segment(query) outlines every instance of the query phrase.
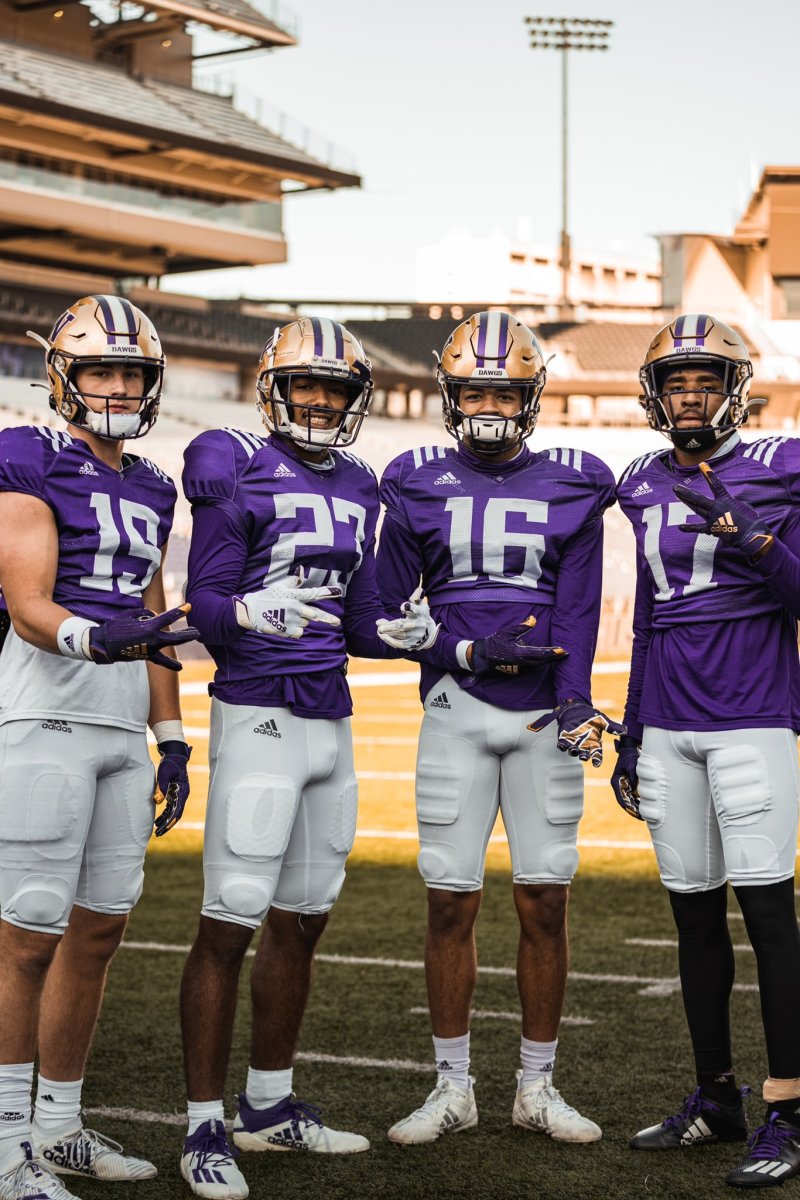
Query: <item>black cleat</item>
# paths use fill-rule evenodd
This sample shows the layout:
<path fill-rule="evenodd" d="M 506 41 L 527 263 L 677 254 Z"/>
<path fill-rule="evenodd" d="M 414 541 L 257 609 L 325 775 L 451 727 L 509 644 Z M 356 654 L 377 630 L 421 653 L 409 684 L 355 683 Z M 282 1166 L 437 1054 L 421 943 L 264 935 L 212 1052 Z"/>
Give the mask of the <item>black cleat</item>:
<path fill-rule="evenodd" d="M 750 1139 L 748 1146 L 748 1156 L 742 1164 L 727 1174 L 725 1182 L 732 1186 L 744 1188 L 769 1187 L 781 1186 L 785 1181 L 800 1173 L 800 1130 L 781 1119 L 777 1112 L 772 1112 L 767 1123 L 756 1130 Z"/>
<path fill-rule="evenodd" d="M 744 1087 L 739 1089 L 740 1095 L 735 1105 L 727 1105 L 713 1101 L 703 1094 L 699 1086 L 686 1100 L 678 1113 L 665 1119 L 661 1125 L 652 1126 L 637 1133 L 629 1142 L 629 1148 L 640 1150 L 661 1150 L 688 1147 L 707 1143 L 741 1141 L 747 1138 L 747 1123 L 742 1098 L 751 1089 Z"/>

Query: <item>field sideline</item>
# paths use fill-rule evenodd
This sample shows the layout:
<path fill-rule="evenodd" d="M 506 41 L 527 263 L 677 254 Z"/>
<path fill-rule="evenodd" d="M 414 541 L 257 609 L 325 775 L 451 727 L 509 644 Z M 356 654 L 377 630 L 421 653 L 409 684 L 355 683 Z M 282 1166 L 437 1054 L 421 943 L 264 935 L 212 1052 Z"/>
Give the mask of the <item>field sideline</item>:
<path fill-rule="evenodd" d="M 563 1146 L 511 1126 L 519 1040 L 519 1008 L 514 976 L 516 939 L 507 850 L 501 827 L 494 830 L 478 932 L 480 965 L 473 1023 L 473 1064 L 480 1121 L 476 1129 L 423 1148 L 399 1149 L 384 1137 L 388 1126 L 421 1102 L 434 1083 L 422 960 L 426 895 L 416 870 L 413 770 L 421 708 L 409 664 L 359 663 L 353 669 L 356 758 L 361 794 L 359 830 L 344 890 L 322 942 L 295 1072 L 299 1097 L 321 1105 L 331 1125 L 363 1132 L 373 1144 L 370 1153 L 334 1160 L 315 1155 L 245 1154 L 240 1160 L 255 1200 L 294 1200 L 302 1193 L 329 1200 L 375 1197 L 381 1200 L 434 1200 L 437 1196 L 497 1200 L 613 1200 L 640 1197 L 680 1200 L 732 1196 L 721 1176 L 740 1159 L 743 1147 L 712 1147 L 666 1155 L 633 1153 L 626 1146 L 632 1132 L 674 1111 L 692 1084 L 691 1057 L 682 1014 L 671 916 L 644 829 L 618 810 L 608 784 L 611 763 L 587 772 L 586 811 L 580 830 L 581 865 L 570 902 L 571 966 L 555 1079 L 567 1098 L 604 1127 L 603 1141 L 592 1146 Z M 193 661 L 183 671 L 184 719 L 195 749 L 192 765 L 193 794 L 183 826 L 150 846 L 145 891 L 113 967 L 84 1091 L 88 1124 L 157 1162 L 159 1179 L 123 1188 L 139 1200 L 189 1200 L 177 1169 L 183 1133 L 184 1095 L 177 999 L 184 958 L 196 927 L 202 889 L 200 846 L 207 781 L 208 665 Z M 738 978 L 732 1002 L 738 1077 L 755 1088 L 748 1107 L 752 1126 L 760 1120 L 759 1090 L 766 1071 L 754 963 L 734 899 L 730 900 Z M 243 973 L 225 1108 L 233 1116 L 232 1096 L 244 1085 L 248 1054 L 247 965 Z M 620 664 L 601 664 L 594 681 L 596 699 L 612 716 L 620 716 L 627 677 Z M 120 1186 L 70 1180 L 77 1196 L 106 1200 L 120 1196 Z"/>

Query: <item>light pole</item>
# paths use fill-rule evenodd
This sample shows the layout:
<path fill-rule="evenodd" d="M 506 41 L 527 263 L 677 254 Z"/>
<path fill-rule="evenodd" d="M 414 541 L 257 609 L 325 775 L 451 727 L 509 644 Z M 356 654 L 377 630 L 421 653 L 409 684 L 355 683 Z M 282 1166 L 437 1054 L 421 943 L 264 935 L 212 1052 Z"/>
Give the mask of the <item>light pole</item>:
<path fill-rule="evenodd" d="M 610 31 L 614 24 L 612 20 L 557 17 L 527 17 L 523 19 L 529 27 L 531 49 L 549 49 L 561 51 L 562 71 L 562 200 L 560 262 L 562 273 L 562 294 L 561 305 L 564 310 L 569 309 L 569 276 L 571 260 L 571 246 L 568 228 L 568 51 L 573 50 L 606 51 L 609 47 Z"/>

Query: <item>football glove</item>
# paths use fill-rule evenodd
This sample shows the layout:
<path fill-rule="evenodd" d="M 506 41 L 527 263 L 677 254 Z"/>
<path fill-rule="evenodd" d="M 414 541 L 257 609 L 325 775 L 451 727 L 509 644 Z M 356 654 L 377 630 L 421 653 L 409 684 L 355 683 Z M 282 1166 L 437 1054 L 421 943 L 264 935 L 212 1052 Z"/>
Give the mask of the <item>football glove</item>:
<path fill-rule="evenodd" d="M 602 736 L 605 731 L 620 736 L 626 734 L 626 726 L 614 721 L 585 701 L 574 699 L 568 700 L 526 727 L 533 732 L 539 732 L 555 720 L 558 724 L 557 748 L 583 761 L 591 761 L 593 766 L 600 767 L 603 755 Z"/>
<path fill-rule="evenodd" d="M 693 533 L 706 533 L 718 538 L 724 543 L 741 549 L 751 561 L 757 561 L 765 556 L 773 546 L 774 536 L 756 510 L 744 501 L 733 496 L 707 463 L 701 463 L 700 468 L 712 492 L 712 497 L 708 497 L 688 487 L 677 485 L 672 489 L 677 497 L 703 519 L 699 522 L 684 523 L 678 526 L 680 530 Z"/>
<path fill-rule="evenodd" d="M 484 638 L 473 640 L 471 665 L 475 674 L 480 676 L 497 672 L 514 675 L 548 666 L 553 662 L 568 657 L 568 652 L 559 646 L 528 645 L 522 640 L 531 627 L 532 618 L 522 624 L 517 631 L 501 631 Z"/>
<path fill-rule="evenodd" d="M 402 618 L 394 620 L 380 619 L 376 621 L 377 632 L 380 639 L 392 648 L 408 652 L 415 652 L 431 648 L 437 640 L 440 625 L 433 620 L 428 603 L 422 597 L 423 590 L 419 586 L 410 598 L 401 605 Z"/>
<path fill-rule="evenodd" d="M 190 790 L 188 771 L 188 763 L 193 749 L 183 741 L 166 741 L 156 746 L 161 759 L 157 768 L 154 801 L 156 807 L 165 804 L 164 810 L 155 821 L 155 833 L 157 837 L 163 836 L 181 819 Z"/>
<path fill-rule="evenodd" d="M 179 671 L 183 668 L 179 662 L 161 652 L 164 647 L 179 645 L 199 639 L 200 631 L 190 626 L 176 632 L 167 631 L 167 627 L 189 613 L 191 605 L 183 604 L 173 609 L 156 615 L 147 609 L 113 618 L 88 630 L 88 651 L 92 660 L 98 664 L 145 659 L 173 671 Z"/>
<path fill-rule="evenodd" d="M 340 586 L 305 587 L 303 575 L 291 575 L 277 583 L 255 592 L 232 597 L 238 624 L 244 628 L 285 638 L 299 639 L 310 621 L 314 621 L 333 626 L 340 626 L 339 617 L 316 606 L 311 602 L 341 597 L 343 593 Z"/>
<path fill-rule="evenodd" d="M 637 820 L 644 821 L 639 810 L 638 783 L 638 761 L 640 750 L 640 744 L 635 738 L 625 735 L 614 742 L 618 755 L 617 762 L 611 777 L 611 785 L 617 802 L 624 811 Z"/>

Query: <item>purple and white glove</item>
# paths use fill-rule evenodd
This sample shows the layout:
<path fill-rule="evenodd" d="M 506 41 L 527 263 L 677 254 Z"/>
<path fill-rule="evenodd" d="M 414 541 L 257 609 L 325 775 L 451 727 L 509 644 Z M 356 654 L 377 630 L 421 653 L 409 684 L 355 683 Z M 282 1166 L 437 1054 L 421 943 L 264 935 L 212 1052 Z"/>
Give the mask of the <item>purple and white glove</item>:
<path fill-rule="evenodd" d="M 640 748 L 638 740 L 628 735 L 624 735 L 614 742 L 618 755 L 617 762 L 611 777 L 611 785 L 618 803 L 628 815 L 640 821 L 644 820 L 639 811 L 638 782 L 638 763 Z"/>
<path fill-rule="evenodd" d="M 161 760 L 157 767 L 154 803 L 158 806 L 165 804 L 164 810 L 155 821 L 155 832 L 157 837 L 162 836 L 175 826 L 181 818 L 190 792 L 188 765 L 192 749 L 185 741 L 171 740 L 159 743 L 157 747 Z"/>
<path fill-rule="evenodd" d="M 233 601 L 237 623 L 244 628 L 285 638 L 299 639 L 310 622 L 314 621 L 333 626 L 341 625 L 339 617 L 313 605 L 315 601 L 342 597 L 342 588 L 338 586 L 306 587 L 302 575 L 290 575 L 284 579 L 261 590 L 233 597 Z"/>
<path fill-rule="evenodd" d="M 164 647 L 175 646 L 199 639 L 200 631 L 190 626 L 172 633 L 167 627 L 190 612 L 191 604 L 184 604 L 157 615 L 146 609 L 133 613 L 126 613 L 102 623 L 97 623 L 78 617 L 69 617 L 58 627 L 57 638 L 59 651 L 63 656 L 92 661 L 100 665 L 123 661 L 146 660 L 174 671 L 183 669 L 178 661 L 162 653 Z"/>
<path fill-rule="evenodd" d="M 626 726 L 614 721 L 590 704 L 581 700 L 570 699 L 526 727 L 533 732 L 538 732 L 555 720 L 558 724 L 558 749 L 584 761 L 591 761 L 593 766 L 600 767 L 603 758 L 602 736 L 605 732 L 621 736 L 626 733 Z"/>

